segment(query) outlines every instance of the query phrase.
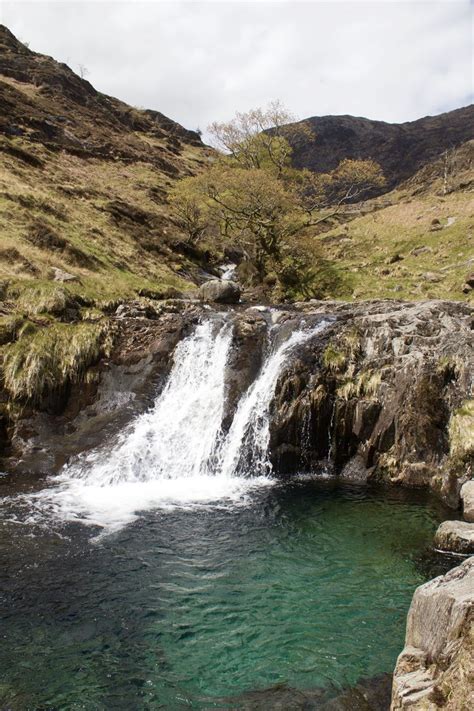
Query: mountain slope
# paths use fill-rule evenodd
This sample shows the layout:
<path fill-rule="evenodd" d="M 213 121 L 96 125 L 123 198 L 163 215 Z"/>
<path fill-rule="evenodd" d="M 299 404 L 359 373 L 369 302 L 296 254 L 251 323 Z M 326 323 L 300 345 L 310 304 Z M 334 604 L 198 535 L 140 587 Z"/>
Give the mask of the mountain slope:
<path fill-rule="evenodd" d="M 16 40 L 6 27 L 0 27 L 0 277 L 6 302 L 27 304 L 27 311 L 40 310 L 35 301 L 48 297 L 57 290 L 57 281 L 67 281 L 67 290 L 99 303 L 112 299 L 129 297 L 144 289 L 158 292 L 171 286 L 186 290 L 194 285 L 199 268 L 195 255 L 190 258 L 180 250 L 179 237 L 168 218 L 165 196 L 169 187 L 176 179 L 196 172 L 208 161 L 209 152 L 198 136 L 157 112 L 139 110 L 98 92 L 65 65 L 33 52 Z"/>
<path fill-rule="evenodd" d="M 474 218 L 473 202 L 474 182 L 474 141 L 468 141 L 460 146 L 450 157 L 448 167 L 443 157 L 426 165 L 399 187 L 384 195 L 357 205 L 347 206 L 346 210 L 325 225 L 318 234 L 312 233 L 305 238 L 304 248 L 314 255 L 314 261 L 320 260 L 320 282 L 322 286 L 331 283 L 331 293 L 340 298 L 353 299 L 391 298 L 413 300 L 428 298 L 437 298 L 473 301 L 474 293 Z"/>
<path fill-rule="evenodd" d="M 314 142 L 299 135 L 293 144 L 293 165 L 298 168 L 307 168 L 316 172 L 326 172 L 335 168 L 343 158 L 372 159 L 380 164 L 387 179 L 387 190 L 391 189 L 413 175 L 425 165 L 435 160 L 446 150 L 452 149 L 469 140 L 474 139 L 474 106 L 472 105 L 435 116 L 425 117 L 415 121 L 398 124 L 394 124 L 351 116 L 329 116 L 308 118 L 301 122 L 310 126 L 315 136 Z"/>

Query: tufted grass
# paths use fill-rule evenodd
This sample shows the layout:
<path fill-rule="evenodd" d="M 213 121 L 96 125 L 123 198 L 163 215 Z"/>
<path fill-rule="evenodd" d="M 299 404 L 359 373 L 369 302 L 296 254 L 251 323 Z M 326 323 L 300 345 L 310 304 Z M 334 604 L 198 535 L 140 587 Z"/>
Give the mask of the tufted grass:
<path fill-rule="evenodd" d="M 83 378 L 89 366 L 96 362 L 100 356 L 109 354 L 112 343 L 111 329 L 106 321 L 99 323 L 89 323 L 67 324 L 56 323 L 24 334 L 17 341 L 3 348 L 3 375 L 4 385 L 13 399 L 38 402 L 46 392 L 57 390 L 69 382 L 76 382 Z"/>

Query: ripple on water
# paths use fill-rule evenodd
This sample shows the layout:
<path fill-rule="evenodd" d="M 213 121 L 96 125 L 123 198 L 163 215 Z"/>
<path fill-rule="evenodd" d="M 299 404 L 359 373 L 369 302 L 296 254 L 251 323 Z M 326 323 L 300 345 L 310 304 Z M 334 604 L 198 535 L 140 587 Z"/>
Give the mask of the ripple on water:
<path fill-rule="evenodd" d="M 195 507 L 166 506 L 142 514 L 127 526 L 91 545 L 91 538 L 100 529 L 69 521 L 57 525 L 56 534 L 29 524 L 5 523 L 1 539 L 3 620 L 0 653 L 0 699 L 11 709 L 46 707 L 99 709 L 160 708 L 209 707 L 209 701 L 283 683 L 302 689 L 353 684 L 360 678 L 391 670 L 403 643 L 406 614 L 414 588 L 434 572 L 441 572 L 440 559 L 428 554 L 433 531 L 445 512 L 426 498 L 413 493 L 373 491 L 368 489 L 305 481 L 298 484 L 267 486 L 246 493 L 245 505 L 234 506 L 222 501 Z"/>

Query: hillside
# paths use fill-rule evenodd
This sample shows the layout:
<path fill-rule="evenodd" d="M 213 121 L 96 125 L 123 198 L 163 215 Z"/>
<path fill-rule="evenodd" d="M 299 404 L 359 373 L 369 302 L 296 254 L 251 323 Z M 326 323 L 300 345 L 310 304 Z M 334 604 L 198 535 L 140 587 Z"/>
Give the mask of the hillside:
<path fill-rule="evenodd" d="M 303 248 L 314 254 L 314 260 L 319 262 L 320 284 L 324 290 L 331 284 L 331 291 L 337 298 L 352 299 L 391 298 L 414 300 L 426 298 L 441 298 L 472 301 L 474 294 L 474 220 L 473 200 L 474 180 L 474 141 L 468 141 L 460 146 L 451 157 L 448 171 L 443 157 L 428 164 L 396 189 L 382 196 L 357 205 L 351 205 L 323 226 L 318 234 L 311 233 L 305 237 Z"/>
<path fill-rule="evenodd" d="M 0 280 L 3 320 L 0 341 L 7 342 L 18 332 L 18 318 L 44 326 L 52 320 L 98 319 L 104 313 L 110 313 L 120 301 L 143 296 L 161 298 L 193 290 L 221 260 L 223 243 L 189 247 L 169 218 L 166 193 L 178 178 L 199 172 L 212 158 L 212 150 L 202 144 L 199 136 L 157 112 L 138 109 L 101 93 L 65 65 L 25 47 L 4 27 L 0 27 Z M 349 117 L 328 117 L 309 119 L 318 134 L 312 146 L 295 146 L 295 162 L 326 170 L 346 156 L 372 157 L 383 165 L 390 183 L 409 176 L 403 184 L 381 197 L 348 207 L 333 219 L 299 237 L 300 248 L 310 256 L 316 276 L 314 296 L 321 298 L 424 297 L 470 299 L 465 277 L 472 271 L 472 141 L 449 153 L 449 171 L 441 151 L 469 135 L 472 107 L 398 126 Z M 247 299 L 273 298 L 271 290 L 245 294 Z M 293 296 L 301 296 L 297 284 Z"/>
<path fill-rule="evenodd" d="M 372 159 L 380 164 L 387 179 L 387 188 L 391 189 L 412 176 L 425 165 L 435 160 L 446 150 L 452 149 L 474 138 L 474 107 L 472 105 L 435 116 L 429 116 L 410 122 L 394 124 L 351 116 L 334 116 L 312 117 L 301 122 L 310 126 L 315 136 L 315 142 L 310 141 L 299 135 L 297 140 L 293 143 L 293 165 L 298 168 L 307 168 L 316 172 L 326 172 L 335 168 L 343 158 Z"/>
<path fill-rule="evenodd" d="M 198 136 L 157 112 L 139 110 L 98 92 L 65 65 L 33 52 L 16 40 L 6 27 L 0 27 L 0 276 L 6 301 L 19 301 L 26 313 L 42 311 L 41 302 L 57 301 L 58 282 L 68 282 L 67 291 L 88 298 L 98 305 L 118 297 L 127 298 L 144 289 L 159 292 L 171 287 L 186 290 L 193 285 L 199 270 L 196 259 L 190 259 L 180 251 L 179 236 L 168 221 L 165 198 L 169 186 L 178 178 L 195 172 L 207 161 L 209 153 Z"/>

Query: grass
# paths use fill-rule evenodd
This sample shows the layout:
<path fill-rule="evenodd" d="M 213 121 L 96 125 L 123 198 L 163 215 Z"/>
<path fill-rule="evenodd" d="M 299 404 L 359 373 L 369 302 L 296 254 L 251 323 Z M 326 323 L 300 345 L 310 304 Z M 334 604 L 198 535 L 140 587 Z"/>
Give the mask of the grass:
<path fill-rule="evenodd" d="M 171 180 L 152 166 L 142 163 L 127 164 L 94 158 L 86 159 L 64 153 L 52 153 L 40 146 L 34 146 L 34 152 L 46 165 L 44 170 L 34 170 L 6 153 L 0 153 L 0 279 L 9 279 L 19 295 L 24 281 L 27 300 L 32 277 L 43 282 L 53 279 L 53 267 L 74 275 L 78 281 L 70 287 L 73 292 L 101 301 L 133 297 L 140 288 L 159 290 L 169 287 L 186 290 L 193 286 L 180 270 L 190 267 L 183 256 L 175 254 L 168 244 L 173 236 L 173 228 L 167 220 L 166 205 L 157 203 L 153 191 L 158 188 L 166 190 Z M 146 211 L 155 224 L 147 227 L 115 219 L 108 208 L 109 203 L 117 200 Z M 36 222 L 44 224 L 68 244 L 65 249 L 45 249 L 31 243 L 27 236 Z M 180 158 L 184 172 L 189 172 L 196 160 L 196 156 Z M 140 243 L 146 239 L 157 251 L 143 248 Z M 76 253 L 84 254 L 86 267 L 75 257 Z M 15 139 L 15 144 L 22 145 L 21 139 Z M 11 257 L 14 248 L 18 258 Z M 24 143 L 31 152 L 30 144 Z"/>
<path fill-rule="evenodd" d="M 19 340 L 6 346 L 3 351 L 3 377 L 5 386 L 11 397 L 18 400 L 39 401 L 45 392 L 57 390 L 69 382 L 73 382 L 83 378 L 87 368 L 98 360 L 100 356 L 108 354 L 112 343 L 109 326 L 106 322 L 96 323 L 63 324 L 55 323 L 22 335 Z"/>
<path fill-rule="evenodd" d="M 431 194 L 407 198 L 397 193 L 391 194 L 395 204 L 356 218 L 342 226 L 312 237 L 315 258 L 322 251 L 344 277 L 339 283 L 339 289 L 336 298 L 353 299 L 393 298 L 412 300 L 431 298 L 466 300 L 472 299 L 472 295 L 463 293 L 462 289 L 467 273 L 474 270 L 474 225 L 471 192 L 458 192 L 441 197 Z M 442 230 L 432 231 L 432 219 L 439 219 L 444 226 Z M 456 219 L 447 227 L 449 217 Z M 402 258 L 389 263 L 396 256 Z"/>

